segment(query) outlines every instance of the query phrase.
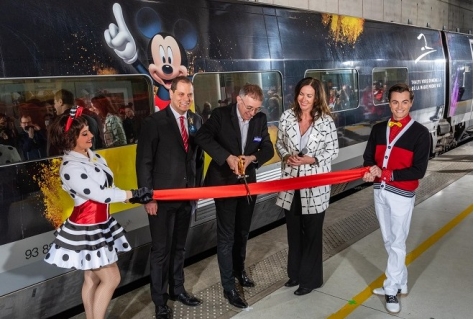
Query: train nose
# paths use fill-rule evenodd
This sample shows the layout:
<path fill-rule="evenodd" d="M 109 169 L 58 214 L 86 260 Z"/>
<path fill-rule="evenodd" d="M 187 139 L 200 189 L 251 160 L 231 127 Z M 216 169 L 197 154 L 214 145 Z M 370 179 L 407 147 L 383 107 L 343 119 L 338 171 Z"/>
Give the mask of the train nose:
<path fill-rule="evenodd" d="M 168 65 L 164 65 L 162 68 L 163 72 L 166 74 L 171 74 L 173 73 L 173 69 L 172 66 Z"/>

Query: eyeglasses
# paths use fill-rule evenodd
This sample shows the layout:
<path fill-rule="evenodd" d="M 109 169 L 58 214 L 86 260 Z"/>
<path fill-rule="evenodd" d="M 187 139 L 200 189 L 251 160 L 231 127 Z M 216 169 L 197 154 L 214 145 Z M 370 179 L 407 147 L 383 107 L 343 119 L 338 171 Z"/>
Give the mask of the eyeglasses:
<path fill-rule="evenodd" d="M 253 113 L 257 113 L 261 111 L 261 107 L 259 107 L 255 108 L 251 106 L 247 106 L 242 97 L 240 97 L 241 100 L 246 110 Z"/>

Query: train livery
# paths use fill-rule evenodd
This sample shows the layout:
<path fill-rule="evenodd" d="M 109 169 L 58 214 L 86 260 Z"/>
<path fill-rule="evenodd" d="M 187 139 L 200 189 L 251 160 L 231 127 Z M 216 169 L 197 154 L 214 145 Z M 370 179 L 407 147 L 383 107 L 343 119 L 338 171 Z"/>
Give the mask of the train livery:
<path fill-rule="evenodd" d="M 206 119 L 213 108 L 233 102 L 241 86 L 247 82 L 259 84 L 266 94 L 263 109 L 267 116 L 269 129 L 274 143 L 280 114 L 292 104 L 294 86 L 301 77 L 312 76 L 324 82 L 327 97 L 337 125 L 341 153 L 333 165 L 333 171 L 357 167 L 362 164 L 362 155 L 372 124 L 390 117 L 386 89 L 398 81 L 408 83 L 416 93 L 411 115 L 430 130 L 432 156 L 454 146 L 471 132 L 473 89 L 473 47 L 471 35 L 254 3 L 212 0 L 140 0 L 24 1 L 3 0 L 0 15 L 0 110 L 13 133 L 22 131 L 20 120 L 26 113 L 44 132 L 53 113 L 54 95 L 60 88 L 70 91 L 87 106 L 95 95 L 105 94 L 116 107 L 127 106 L 133 109 L 138 131 L 140 119 L 166 106 L 170 80 L 177 75 L 186 75 L 192 78 L 195 90 L 194 109 Z M 55 268 L 43 262 L 55 229 L 71 212 L 72 202 L 60 188 L 57 171 L 61 158 L 49 155 L 47 147 L 38 159 L 30 159 L 7 133 L 7 125 L 2 123 L 0 135 L 0 153 L 7 149 L 19 153 L 0 165 L 0 318 L 46 318 L 80 304 L 82 275 L 78 271 Z M 139 205 L 112 205 L 112 213 L 128 232 L 128 238 L 134 249 L 119 259 L 123 285 L 149 275 L 148 260 L 150 238 L 145 211 Z M 200 200 L 191 220 L 186 256 L 190 257 L 216 246 L 215 209 L 211 198 Z M 135 140 L 126 145 L 100 149 L 115 173 L 118 186 L 126 189 L 136 187 L 135 166 Z M 258 196 L 252 229 L 256 229 L 283 218 L 283 212 L 275 206 L 275 193 Z M 262 181 L 279 179 L 280 161 L 276 156 L 259 170 L 257 179 Z M 361 182 L 334 185 L 333 194 L 346 190 Z M 159 46 L 149 45 L 158 36 Z"/>

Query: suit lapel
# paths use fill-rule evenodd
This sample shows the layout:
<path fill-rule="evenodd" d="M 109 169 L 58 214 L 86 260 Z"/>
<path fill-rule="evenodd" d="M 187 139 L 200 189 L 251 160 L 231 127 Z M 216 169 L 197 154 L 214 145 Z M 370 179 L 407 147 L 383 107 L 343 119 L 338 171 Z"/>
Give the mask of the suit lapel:
<path fill-rule="evenodd" d="M 242 149 L 242 144 L 240 128 L 239 123 L 239 119 L 237 115 L 237 104 L 234 104 L 231 108 L 231 121 L 233 129 L 235 133 L 235 136 L 237 140 L 239 149 L 240 150 L 239 153 Z"/>
<path fill-rule="evenodd" d="M 189 110 L 188 109 L 187 116 L 188 132 L 189 138 L 194 137 L 197 131 L 198 127 L 198 123 L 196 123 L 196 117 L 195 117 L 193 112 Z"/>
<path fill-rule="evenodd" d="M 191 150 L 195 147 L 193 147 L 195 144 L 194 139 L 197 132 L 201 126 L 201 123 L 193 112 L 189 111 L 187 112 L 188 134 L 188 156 L 192 155 Z"/>
<path fill-rule="evenodd" d="M 294 118 L 289 118 L 289 123 L 291 123 L 287 130 L 287 134 L 291 142 L 293 147 L 298 150 L 301 151 L 299 148 L 300 148 L 300 136 L 299 129 L 298 125 L 299 125 L 297 120 L 293 113 L 292 112 L 290 116 Z"/>
<path fill-rule="evenodd" d="M 163 110 L 166 112 L 169 126 L 170 126 L 172 133 L 175 137 L 177 140 L 178 145 L 181 145 L 184 151 L 184 144 L 182 139 L 180 130 L 173 112 L 170 110 L 171 106 L 168 107 Z"/>
<path fill-rule="evenodd" d="M 247 138 L 245 145 L 245 152 L 250 147 L 253 142 L 253 138 L 257 136 L 255 130 L 256 132 L 257 125 L 261 123 L 257 123 L 257 120 L 254 116 L 249 122 Z"/>
<path fill-rule="evenodd" d="M 321 136 L 319 128 L 320 123 L 322 122 L 322 118 L 320 117 L 317 121 L 313 123 L 311 127 L 309 128 L 310 132 L 310 137 L 309 135 L 308 141 L 306 146 L 309 151 L 311 151 L 316 150 L 317 142 L 317 137 Z"/>

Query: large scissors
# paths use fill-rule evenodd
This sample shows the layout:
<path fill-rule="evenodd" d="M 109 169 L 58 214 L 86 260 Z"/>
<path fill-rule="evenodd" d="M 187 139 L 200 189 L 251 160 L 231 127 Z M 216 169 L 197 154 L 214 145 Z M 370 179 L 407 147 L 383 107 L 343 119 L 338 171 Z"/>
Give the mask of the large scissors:
<path fill-rule="evenodd" d="M 245 158 L 243 157 L 239 157 L 238 166 L 238 171 L 239 173 L 238 178 L 243 180 L 244 182 L 247 193 L 247 195 L 246 195 L 249 205 L 251 200 L 252 202 L 252 198 L 250 194 L 250 191 L 246 178 L 249 175 L 245 175 Z"/>

